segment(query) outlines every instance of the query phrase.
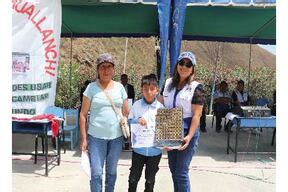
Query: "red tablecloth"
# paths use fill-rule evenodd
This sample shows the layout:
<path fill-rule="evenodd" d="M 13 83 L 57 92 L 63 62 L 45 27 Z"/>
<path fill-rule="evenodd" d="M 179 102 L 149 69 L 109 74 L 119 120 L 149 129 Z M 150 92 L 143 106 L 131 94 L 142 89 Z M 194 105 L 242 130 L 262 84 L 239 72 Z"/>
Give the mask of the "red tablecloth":
<path fill-rule="evenodd" d="M 58 120 L 54 119 L 56 117 L 52 114 L 40 114 L 42 115 L 37 115 L 30 118 L 20 117 L 22 118 L 16 117 L 12 117 L 12 120 L 30 121 L 33 120 L 42 120 L 46 119 L 50 121 L 51 121 L 52 137 L 54 137 L 58 135 L 59 131 L 59 124 Z"/>

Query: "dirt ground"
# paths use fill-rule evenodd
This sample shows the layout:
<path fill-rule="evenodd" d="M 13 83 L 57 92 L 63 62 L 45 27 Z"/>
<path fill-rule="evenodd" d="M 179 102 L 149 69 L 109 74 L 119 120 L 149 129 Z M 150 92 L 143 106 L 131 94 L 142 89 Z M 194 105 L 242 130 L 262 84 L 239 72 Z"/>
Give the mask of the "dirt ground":
<path fill-rule="evenodd" d="M 211 127 L 211 117 L 207 117 L 207 133 L 201 133 L 198 151 L 193 158 L 190 168 L 189 176 L 193 191 L 204 192 L 271 192 L 276 191 L 276 153 L 262 153 L 258 154 L 242 153 L 238 154 L 238 162 L 234 164 L 234 153 L 226 154 L 227 138 L 227 132 L 216 133 Z M 44 176 L 45 172 L 45 165 L 43 157 L 39 157 L 38 163 L 34 165 L 32 156 L 26 155 L 13 155 L 12 166 L 12 186 L 13 192 L 79 192 L 79 191 L 86 192 L 90 191 L 89 184 L 89 179 L 82 170 L 80 166 L 80 155 L 79 146 L 74 150 L 67 150 L 65 155 L 62 150 L 62 158 L 60 166 L 51 160 L 49 164 L 49 177 Z M 271 147 L 271 142 L 273 129 L 265 129 L 260 133 L 259 137 L 251 132 L 249 128 L 240 132 L 239 145 L 239 151 L 246 151 L 253 152 L 258 151 L 273 152 L 277 151 L 275 145 Z M 128 190 L 128 182 L 129 170 L 131 163 L 131 152 L 127 151 L 123 151 L 118 164 L 118 170 L 115 191 L 123 192 Z M 156 181 L 154 191 L 159 192 L 173 192 L 173 185 L 170 172 L 168 166 L 167 154 L 164 152 L 160 164 L 160 169 L 156 177 Z M 23 152 L 33 152 L 33 147 L 34 137 L 30 135 L 20 135 L 14 134 L 12 140 L 13 144 L 12 151 Z M 144 191 L 144 173 L 140 179 L 137 191 Z M 235 129 L 231 136 L 233 147 L 235 142 Z"/>

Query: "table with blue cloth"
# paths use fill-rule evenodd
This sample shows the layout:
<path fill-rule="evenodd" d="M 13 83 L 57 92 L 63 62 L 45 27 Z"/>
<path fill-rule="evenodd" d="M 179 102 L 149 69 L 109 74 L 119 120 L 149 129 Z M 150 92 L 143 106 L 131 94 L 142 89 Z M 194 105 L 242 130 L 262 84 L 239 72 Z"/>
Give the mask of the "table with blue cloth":
<path fill-rule="evenodd" d="M 30 155 L 34 156 L 34 162 L 36 165 L 37 161 L 37 156 L 45 156 L 45 176 L 48 176 L 48 156 L 56 157 L 58 166 L 60 163 L 60 140 L 58 137 L 57 142 L 57 146 L 58 144 L 57 150 L 57 154 L 48 154 L 48 131 L 51 130 L 51 121 L 47 120 L 31 120 L 27 121 L 23 120 L 12 120 L 12 133 L 37 135 L 36 136 L 35 147 L 35 152 L 33 153 L 28 153 L 20 152 L 22 153 L 16 152 L 12 152 L 12 154 L 19 154 Z M 42 137 L 42 141 L 44 140 L 44 147 L 42 142 L 42 147 L 43 151 L 42 153 L 38 153 L 38 136 Z"/>
<path fill-rule="evenodd" d="M 234 162 L 237 162 L 237 153 L 239 153 L 238 150 L 238 141 L 239 133 L 240 129 L 245 128 L 271 128 L 276 129 L 276 117 L 274 116 L 270 116 L 272 117 L 234 117 L 235 120 L 236 118 L 236 137 L 234 150 L 230 144 L 230 135 L 232 123 L 230 126 L 228 126 L 229 131 L 228 129 L 227 146 L 227 153 L 228 155 L 230 150 L 235 153 Z M 273 141 L 274 139 L 274 134 L 273 136 Z"/>

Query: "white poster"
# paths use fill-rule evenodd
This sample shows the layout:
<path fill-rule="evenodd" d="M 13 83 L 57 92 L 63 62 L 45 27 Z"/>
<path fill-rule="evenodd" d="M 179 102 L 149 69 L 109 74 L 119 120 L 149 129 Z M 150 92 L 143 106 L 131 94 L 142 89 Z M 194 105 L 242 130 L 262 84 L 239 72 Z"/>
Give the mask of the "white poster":
<path fill-rule="evenodd" d="M 154 146 L 155 136 L 155 130 L 151 128 L 147 129 L 147 127 L 139 124 L 131 124 L 131 138 L 132 148 L 150 147 Z"/>
<path fill-rule="evenodd" d="M 61 28 L 61 0 L 12 0 L 12 83 L 12 114 L 24 114 L 35 115 L 42 114 L 47 106 L 51 106 L 54 105 L 56 92 L 56 88 L 58 67 L 59 51 Z"/>

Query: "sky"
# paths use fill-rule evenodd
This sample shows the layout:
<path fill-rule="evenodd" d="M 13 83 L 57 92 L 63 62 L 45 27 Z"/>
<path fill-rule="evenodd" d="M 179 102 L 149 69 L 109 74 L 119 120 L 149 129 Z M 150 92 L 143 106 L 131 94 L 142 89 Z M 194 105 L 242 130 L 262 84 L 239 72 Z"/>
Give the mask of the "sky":
<path fill-rule="evenodd" d="M 271 53 L 275 55 L 276 55 L 276 45 L 259 45 L 261 44 L 257 45 L 265 49 Z"/>

